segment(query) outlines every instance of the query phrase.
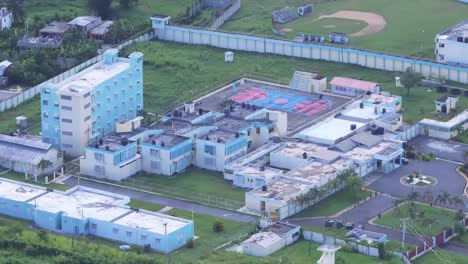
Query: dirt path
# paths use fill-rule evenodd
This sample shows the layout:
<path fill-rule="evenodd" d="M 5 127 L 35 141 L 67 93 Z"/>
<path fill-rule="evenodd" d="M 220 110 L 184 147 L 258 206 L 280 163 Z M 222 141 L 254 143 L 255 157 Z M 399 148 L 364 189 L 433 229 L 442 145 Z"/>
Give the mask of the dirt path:
<path fill-rule="evenodd" d="M 317 20 L 324 18 L 335 18 L 348 19 L 365 21 L 368 25 L 360 31 L 352 34 L 352 36 L 364 36 L 377 33 L 383 30 L 386 25 L 386 21 L 384 17 L 375 13 L 366 12 L 352 11 L 340 11 L 330 15 L 324 15 L 320 16 Z"/>

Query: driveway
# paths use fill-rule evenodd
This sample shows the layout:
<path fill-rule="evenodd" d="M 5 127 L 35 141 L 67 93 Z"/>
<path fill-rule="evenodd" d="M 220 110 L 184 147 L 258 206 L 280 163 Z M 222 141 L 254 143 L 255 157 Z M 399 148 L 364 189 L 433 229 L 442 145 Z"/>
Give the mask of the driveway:
<path fill-rule="evenodd" d="M 464 197 L 463 195 L 466 182 L 463 176 L 456 172 L 457 164 L 442 160 L 436 160 L 428 162 L 416 160 L 409 160 L 409 165 L 404 165 L 388 175 L 381 175 L 369 185 L 366 187 L 381 193 L 385 193 L 398 198 L 407 198 L 408 194 L 413 190 L 410 186 L 403 185 L 400 183 L 400 179 L 407 176 L 417 170 L 421 170 L 423 175 L 431 176 L 437 179 L 437 184 L 430 187 L 414 187 L 414 191 L 419 192 L 421 197 L 425 191 L 432 191 L 434 198 L 439 192 L 446 191 L 452 196 L 457 196 Z"/>
<path fill-rule="evenodd" d="M 182 200 L 174 199 L 168 197 L 156 195 L 115 186 L 113 186 L 83 179 L 80 179 L 80 185 L 109 192 L 128 196 L 132 198 L 145 201 L 188 211 L 193 211 L 197 213 L 204 214 L 220 218 L 247 223 L 256 223 L 259 219 L 256 217 L 231 211 L 207 206 Z M 72 177 L 64 182 L 68 185 L 75 186 L 77 183 L 77 178 Z"/>
<path fill-rule="evenodd" d="M 425 136 L 419 136 L 409 142 L 409 145 L 415 146 L 416 150 L 423 153 L 432 153 L 436 156 L 440 158 L 449 160 L 463 163 L 464 161 L 463 155 L 465 151 L 468 151 L 468 145 L 463 144 L 450 141 L 443 140 L 432 138 Z"/>

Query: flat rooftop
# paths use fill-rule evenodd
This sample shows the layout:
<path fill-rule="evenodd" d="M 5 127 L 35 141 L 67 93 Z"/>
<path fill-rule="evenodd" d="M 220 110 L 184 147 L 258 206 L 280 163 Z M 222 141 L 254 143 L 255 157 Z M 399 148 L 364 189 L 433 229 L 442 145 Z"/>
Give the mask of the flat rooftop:
<path fill-rule="evenodd" d="M 306 184 L 296 181 L 284 178 L 279 179 L 274 181 L 266 184 L 267 190 L 263 192 L 262 188 L 258 188 L 251 191 L 251 193 L 259 197 L 277 200 L 283 200 L 287 201 L 305 191 L 309 188 Z"/>
<path fill-rule="evenodd" d="M 114 221 L 114 223 L 139 229 L 155 233 L 161 234 L 165 234 L 165 229 L 164 224 L 167 224 L 167 234 L 171 233 L 191 223 L 191 221 L 181 219 L 158 213 L 149 212 L 143 211 L 138 212 L 133 212 L 129 214 Z"/>
<path fill-rule="evenodd" d="M 73 21 L 68 22 L 69 25 L 73 25 L 82 26 L 82 27 L 86 26 L 91 23 L 92 23 L 96 20 L 97 20 L 101 19 L 99 17 L 89 16 L 79 16 L 72 20 Z"/>
<path fill-rule="evenodd" d="M 103 35 L 109 32 L 110 31 L 110 27 L 113 25 L 113 21 L 103 21 L 103 23 L 102 23 L 88 32 L 92 35 Z"/>
<path fill-rule="evenodd" d="M 292 230 L 296 228 L 297 226 L 290 224 L 281 222 L 277 222 L 277 223 L 263 229 L 262 231 L 265 232 L 272 232 L 278 235 L 283 235 Z"/>
<path fill-rule="evenodd" d="M 464 122 L 468 119 L 468 109 L 465 109 L 463 112 L 457 115 L 451 119 L 447 121 L 436 121 L 438 120 L 428 119 L 426 118 L 420 121 L 420 123 L 427 125 L 432 125 L 447 128 L 452 128 L 455 126 Z"/>
<path fill-rule="evenodd" d="M 246 175 L 258 177 L 266 179 L 272 179 L 283 174 L 283 170 L 267 166 L 263 166 L 263 171 L 260 167 L 251 165 L 247 165 L 236 171 L 236 174 L 242 175 Z"/>
<path fill-rule="evenodd" d="M 385 95 L 373 93 L 370 95 L 366 96 L 364 100 L 365 102 L 377 105 L 384 104 L 384 105 L 387 104 L 392 103 L 397 100 L 401 98 L 400 97 L 392 95 Z"/>
<path fill-rule="evenodd" d="M 130 212 L 132 210 L 120 207 L 124 201 L 119 198 L 82 190 L 77 190 L 67 194 L 56 192 L 50 192 L 28 202 L 35 205 L 41 210 L 53 213 L 62 212 L 71 217 L 84 219 L 88 218 L 92 218 L 105 221 L 110 221 Z"/>
<path fill-rule="evenodd" d="M 312 143 L 300 142 L 285 142 L 282 147 L 278 149 L 275 153 L 281 155 L 299 158 L 303 158 L 303 154 L 306 153 L 308 159 L 315 158 L 325 160 L 334 160 L 338 158 L 341 154 L 341 153 L 334 151 L 328 150 L 327 146 L 320 145 Z"/>
<path fill-rule="evenodd" d="M 168 120 L 163 122 L 156 127 L 157 129 L 161 129 L 168 133 L 173 133 L 181 135 L 185 134 L 201 126 L 197 125 L 194 125 L 187 121 L 177 120 L 171 119 L 173 120 Z"/>
<path fill-rule="evenodd" d="M 266 156 L 272 151 L 276 149 L 281 146 L 278 144 L 265 144 L 254 150 L 248 153 L 248 155 L 245 155 L 237 159 L 233 162 L 229 164 L 229 167 L 233 167 L 233 168 L 246 166 L 244 165 L 254 162 L 258 159 L 261 159 Z"/>
<path fill-rule="evenodd" d="M 143 142 L 150 144 L 153 144 L 153 140 L 155 144 L 155 145 L 162 146 L 163 142 L 164 143 L 164 147 L 170 148 L 179 144 L 189 139 L 190 138 L 174 134 L 163 132 L 164 133 L 153 135 L 155 136 L 149 137 Z"/>
<path fill-rule="evenodd" d="M 453 40 L 457 40 L 457 37 L 468 37 L 468 20 L 466 20 L 462 22 L 438 34 L 440 37 L 445 36 L 446 39 Z"/>
<path fill-rule="evenodd" d="M 354 107 L 346 110 L 342 112 L 342 115 L 366 120 L 374 120 L 378 118 L 378 117 L 382 115 L 382 111 L 375 111 L 375 107 L 374 106 L 364 105 L 363 109 L 359 107 Z"/>
<path fill-rule="evenodd" d="M 313 161 L 304 166 L 291 171 L 284 176 L 295 179 L 309 182 L 315 186 L 320 187 L 326 184 L 332 176 L 346 168 L 347 160 L 341 159 L 329 165 L 324 163 Z"/>
<path fill-rule="evenodd" d="M 356 125 L 356 130 L 368 124 L 364 123 L 337 118 L 330 118 L 314 126 L 308 128 L 299 133 L 299 136 L 305 140 L 312 140 L 309 138 L 316 138 L 334 141 L 336 141 L 347 136 L 354 131 L 350 129 L 352 124 Z"/>
<path fill-rule="evenodd" d="M 222 143 L 227 143 L 237 138 L 235 132 L 232 132 L 219 129 L 216 129 L 209 132 L 209 133 L 203 136 L 199 136 L 198 138 L 208 141 Z"/>
<path fill-rule="evenodd" d="M 382 141 L 382 142 L 378 144 L 371 148 L 359 147 L 357 147 L 348 152 L 344 153 L 344 157 L 351 159 L 363 161 L 366 161 L 371 159 L 377 154 L 390 147 L 397 147 L 397 143 L 388 141 Z"/>
<path fill-rule="evenodd" d="M 334 85 L 338 86 L 351 88 L 354 89 L 366 91 L 372 91 L 376 86 L 381 85 L 378 83 L 354 79 L 345 77 L 335 77 L 330 81 L 330 85 Z"/>
<path fill-rule="evenodd" d="M 102 145 L 98 144 L 99 149 L 102 149 L 110 151 L 116 151 L 127 146 L 129 144 L 131 143 L 126 136 L 110 135 L 109 135 L 102 138 Z M 96 145 L 89 145 L 89 147 L 96 148 Z M 126 138 L 127 145 L 124 144 L 125 138 Z"/>
<path fill-rule="evenodd" d="M 121 57 L 118 61 L 112 64 L 105 64 L 101 61 L 82 72 L 76 74 L 56 85 L 57 89 L 60 93 L 72 94 L 77 93 L 81 94 L 93 88 L 97 85 L 101 83 L 130 68 L 130 62 L 120 61 Z"/>
<path fill-rule="evenodd" d="M 237 132 L 246 127 L 250 126 L 253 122 L 248 121 L 243 119 L 231 117 L 229 116 L 225 116 L 215 121 L 213 124 L 214 125 L 225 130 L 233 132 Z M 270 123 L 270 121 L 265 120 L 265 123 Z"/>
<path fill-rule="evenodd" d="M 266 248 L 282 240 L 283 238 L 273 232 L 269 231 L 264 231 L 266 232 L 261 232 L 254 234 L 249 238 L 241 243 L 241 244 L 254 243 L 262 247 Z"/>
<path fill-rule="evenodd" d="M 64 34 L 69 28 L 69 24 L 68 26 L 67 22 L 55 22 L 55 21 L 51 23 L 46 25 L 45 27 L 40 30 L 40 33 L 53 34 Z"/>
<path fill-rule="evenodd" d="M 37 187 L 27 184 L 23 184 L 5 179 L 0 178 L 0 197 L 12 200 L 20 201 L 25 202 L 39 195 L 43 194 L 47 192 L 45 188 Z"/>

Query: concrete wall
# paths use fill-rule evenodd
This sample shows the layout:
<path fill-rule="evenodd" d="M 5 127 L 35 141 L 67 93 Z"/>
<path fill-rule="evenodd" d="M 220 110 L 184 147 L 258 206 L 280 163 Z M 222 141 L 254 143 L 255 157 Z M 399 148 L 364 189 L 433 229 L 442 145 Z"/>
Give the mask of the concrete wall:
<path fill-rule="evenodd" d="M 362 50 L 331 46 L 322 44 L 308 44 L 239 34 L 211 31 L 178 26 L 167 26 L 163 29 L 155 29 L 155 34 L 157 39 L 193 44 L 207 45 L 227 49 L 249 51 L 282 55 L 289 56 L 338 62 L 360 65 L 366 67 L 390 71 L 404 71 L 408 66 L 416 72 L 420 73 L 427 77 L 431 75 L 436 78 L 443 77 L 449 80 L 462 83 L 468 83 L 468 68 L 451 66 L 430 61 L 426 61 L 380 53 L 369 52 Z"/>

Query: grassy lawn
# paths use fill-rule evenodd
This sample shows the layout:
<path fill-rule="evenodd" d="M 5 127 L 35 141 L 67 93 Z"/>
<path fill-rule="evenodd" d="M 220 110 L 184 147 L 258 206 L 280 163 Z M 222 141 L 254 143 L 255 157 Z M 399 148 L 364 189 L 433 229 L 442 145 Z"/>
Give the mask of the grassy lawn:
<path fill-rule="evenodd" d="M 144 209 L 145 210 L 157 212 L 158 211 L 165 207 L 165 206 L 153 203 L 140 200 L 131 198 L 130 202 L 127 205 L 134 208 Z"/>
<path fill-rule="evenodd" d="M 457 136 L 452 140 L 462 143 L 468 144 L 468 130 L 465 131 L 461 134 Z"/>
<path fill-rule="evenodd" d="M 369 196 L 372 192 L 366 190 L 357 194 L 353 194 L 353 192 L 346 189 L 344 189 L 331 196 L 304 210 L 293 216 L 292 218 L 310 217 L 327 216 L 331 216 L 361 200 Z"/>
<path fill-rule="evenodd" d="M 464 20 L 468 11 L 468 5 L 451 0 L 434 0 L 427 4 L 427 0 L 414 0 L 410 1 L 404 0 L 341 0 L 334 2 L 315 4 L 312 16 L 303 17 L 291 23 L 284 25 L 284 27 L 293 29 L 298 31 L 306 29 L 309 24 L 311 29 L 307 33 L 316 34 L 312 30 L 317 29 L 319 33 L 323 32 L 320 26 L 313 25 L 312 21 L 316 19 L 321 15 L 329 15 L 341 10 L 347 10 L 373 12 L 382 15 L 386 20 L 387 24 L 384 30 L 376 34 L 359 37 L 351 37 L 351 46 L 372 50 L 412 56 L 422 56 L 434 59 L 434 38 L 437 33 Z M 279 37 L 273 34 L 271 30 L 271 12 L 287 6 L 295 7 L 305 2 L 301 0 L 252 0 L 242 2 L 242 7 L 222 29 Z M 345 31 L 349 30 L 350 25 L 341 23 L 335 26 L 334 31 Z M 323 23 L 317 20 L 316 24 Z"/>
<path fill-rule="evenodd" d="M 468 233 L 466 232 L 464 233 L 463 234 L 458 236 L 459 237 L 456 237 L 454 241 L 461 244 L 468 246 Z"/>
<path fill-rule="evenodd" d="M 67 185 L 54 183 L 45 184 L 39 183 L 32 180 L 25 180 L 24 174 L 22 174 L 14 172 L 7 172 L 9 173 L 2 174 L 1 173 L 0 178 L 4 178 L 26 183 L 41 186 L 47 188 L 55 189 L 61 191 L 65 191 L 71 188 L 72 187 Z M 48 176 L 51 177 L 53 176 Z"/>
<path fill-rule="evenodd" d="M 451 225 L 455 223 L 455 212 L 422 204 L 416 203 L 414 205 L 415 214 L 412 218 L 410 214 L 411 203 L 407 203 L 400 206 L 400 212 L 394 209 L 381 216 L 381 218 L 376 220 L 375 223 L 378 224 L 396 229 L 401 230 L 402 221 L 399 219 L 405 218 L 409 218 L 408 224 L 416 230 L 420 235 L 433 236 L 439 234 L 444 228 L 453 226 Z M 424 216 L 419 216 L 418 212 L 424 211 Z M 409 232 L 413 232 L 410 229 Z"/>
<path fill-rule="evenodd" d="M 414 263 L 417 264 L 433 264 L 448 263 L 463 264 L 467 263 L 467 256 L 449 251 L 443 250 L 438 250 L 436 254 L 432 252 L 426 254 L 421 257 L 416 259 Z M 450 262 L 446 261 L 449 260 Z"/>
<path fill-rule="evenodd" d="M 211 195 L 241 202 L 243 202 L 245 190 L 234 188 L 230 182 L 224 180 L 222 173 L 199 169 L 197 168 L 190 168 L 185 172 L 171 177 L 152 174 L 142 174 L 129 178 L 122 183 L 126 184 L 139 185 L 167 192 L 184 193 L 188 196 L 199 194 L 206 196 Z"/>

